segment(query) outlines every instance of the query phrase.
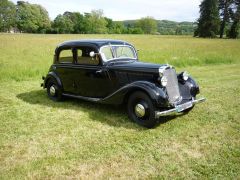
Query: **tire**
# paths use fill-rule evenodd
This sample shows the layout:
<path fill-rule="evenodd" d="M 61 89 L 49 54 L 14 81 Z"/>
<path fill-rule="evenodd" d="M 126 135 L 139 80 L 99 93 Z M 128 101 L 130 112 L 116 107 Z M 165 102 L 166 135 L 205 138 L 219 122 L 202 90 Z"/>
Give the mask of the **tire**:
<path fill-rule="evenodd" d="M 47 86 L 47 93 L 49 98 L 54 101 L 61 101 L 62 99 L 62 91 L 60 87 L 56 81 L 57 80 L 51 79 L 49 81 L 48 79 Z"/>
<path fill-rule="evenodd" d="M 127 106 L 128 110 L 128 115 L 130 119 L 134 121 L 138 124 L 147 128 L 152 128 L 156 125 L 157 121 L 157 120 L 155 117 L 155 109 L 156 109 L 148 95 L 146 93 L 139 91 L 138 91 L 134 93 L 129 97 Z"/>

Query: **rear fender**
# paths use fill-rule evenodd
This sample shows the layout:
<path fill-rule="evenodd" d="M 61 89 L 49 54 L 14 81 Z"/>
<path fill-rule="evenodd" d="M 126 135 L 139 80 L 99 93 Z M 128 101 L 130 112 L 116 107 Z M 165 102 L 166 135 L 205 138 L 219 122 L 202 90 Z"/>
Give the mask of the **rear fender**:
<path fill-rule="evenodd" d="M 47 82 L 51 79 L 57 80 L 56 81 L 61 89 L 62 88 L 63 88 L 62 82 L 61 81 L 57 74 L 54 72 L 49 72 L 46 77 L 44 81 L 43 87 L 46 88 L 47 86 Z"/>

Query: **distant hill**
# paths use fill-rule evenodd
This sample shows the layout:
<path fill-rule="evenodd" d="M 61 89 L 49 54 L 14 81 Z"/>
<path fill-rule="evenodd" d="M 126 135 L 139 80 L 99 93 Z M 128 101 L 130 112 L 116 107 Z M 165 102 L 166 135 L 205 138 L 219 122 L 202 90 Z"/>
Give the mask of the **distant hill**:
<path fill-rule="evenodd" d="M 194 30 L 196 27 L 196 25 L 192 22 L 178 22 L 166 20 L 157 20 L 158 28 L 158 32 L 163 35 L 193 35 L 194 31 Z M 134 26 L 137 21 L 138 20 L 124 20 L 126 21 L 122 21 L 125 27 L 134 27 Z"/>

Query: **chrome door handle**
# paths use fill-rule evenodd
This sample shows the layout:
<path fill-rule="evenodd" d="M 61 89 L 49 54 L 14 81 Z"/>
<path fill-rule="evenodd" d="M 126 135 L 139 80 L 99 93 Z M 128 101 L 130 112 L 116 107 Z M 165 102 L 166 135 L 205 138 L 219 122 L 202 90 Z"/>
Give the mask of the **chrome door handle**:
<path fill-rule="evenodd" d="M 99 74 L 103 72 L 103 70 L 101 69 L 97 71 L 96 70 L 96 74 Z"/>

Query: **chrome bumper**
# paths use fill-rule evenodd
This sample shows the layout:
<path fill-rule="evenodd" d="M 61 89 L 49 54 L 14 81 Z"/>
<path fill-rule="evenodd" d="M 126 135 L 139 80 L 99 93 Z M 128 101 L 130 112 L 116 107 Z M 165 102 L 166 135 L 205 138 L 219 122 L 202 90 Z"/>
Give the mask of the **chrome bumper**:
<path fill-rule="evenodd" d="M 192 105 L 196 105 L 195 104 L 204 102 L 207 99 L 203 98 L 201 98 L 199 99 L 190 101 L 180 105 L 176 106 L 175 108 L 164 111 L 155 111 L 155 118 L 159 118 L 159 117 L 168 115 L 174 113 L 178 113 L 183 112 L 183 111 L 192 107 L 194 106 Z"/>

